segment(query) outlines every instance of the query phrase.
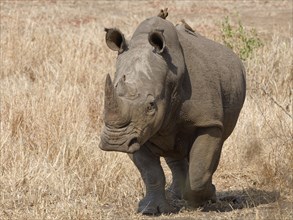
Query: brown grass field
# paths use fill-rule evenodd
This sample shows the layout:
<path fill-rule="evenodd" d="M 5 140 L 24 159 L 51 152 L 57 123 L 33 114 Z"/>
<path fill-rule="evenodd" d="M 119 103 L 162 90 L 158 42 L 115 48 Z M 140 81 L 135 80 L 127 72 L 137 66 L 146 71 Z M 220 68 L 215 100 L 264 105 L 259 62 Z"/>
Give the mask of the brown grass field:
<path fill-rule="evenodd" d="M 293 219 L 293 196 L 292 93 L 293 71 L 292 0 L 212 1 L 71 1 L 46 0 L 30 1 L 1 1 L 1 23 L 0 98 L 0 219 L 152 219 L 136 213 L 137 203 L 143 197 L 144 186 L 137 170 L 128 157 L 124 153 L 104 152 L 98 148 L 100 130 L 102 122 L 104 83 L 107 72 L 113 76 L 115 69 L 115 60 L 116 54 L 108 49 L 104 40 L 104 27 L 119 27 L 129 39 L 138 24 L 147 17 L 157 15 L 160 8 L 169 7 L 169 15 L 167 19 L 175 23 L 183 18 L 191 27 L 209 38 L 221 42 L 221 23 L 227 15 L 230 19 L 232 24 L 236 25 L 239 19 L 247 30 L 255 28 L 264 45 L 254 51 L 251 58 L 245 61 L 247 72 L 247 98 L 236 128 L 233 134 L 224 145 L 220 165 L 214 176 L 218 197 L 237 196 L 238 204 L 228 200 L 209 205 L 203 209 L 192 210 L 182 209 L 178 214 L 156 217 L 160 219 Z M 167 177 L 167 184 L 170 184 L 170 172 L 162 161 Z"/>

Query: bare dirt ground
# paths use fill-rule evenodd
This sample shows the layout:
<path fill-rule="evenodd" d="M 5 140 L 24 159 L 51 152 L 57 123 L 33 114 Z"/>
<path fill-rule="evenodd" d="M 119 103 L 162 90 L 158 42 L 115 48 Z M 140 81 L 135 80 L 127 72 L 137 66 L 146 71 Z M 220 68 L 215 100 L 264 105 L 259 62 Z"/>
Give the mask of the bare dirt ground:
<path fill-rule="evenodd" d="M 214 178 L 220 201 L 197 210 L 182 209 L 179 214 L 156 217 L 162 219 L 293 219 L 292 81 L 293 72 L 292 63 L 292 48 L 293 2 L 288 0 L 208 1 L 66 1 L 51 0 L 25 1 L 1 1 L 0 17 L 1 27 L 1 70 L 0 79 L 1 103 L 0 132 L 0 219 L 151 219 L 135 213 L 137 204 L 144 191 L 141 179 L 136 169 L 126 155 L 119 153 L 105 153 L 98 148 L 103 108 L 103 87 L 106 74 L 115 72 L 115 54 L 107 48 L 104 41 L 104 27 L 119 27 L 129 40 L 135 28 L 145 18 L 156 15 L 161 8 L 169 7 L 169 15 L 167 19 L 175 23 L 183 18 L 191 27 L 209 38 L 221 42 L 221 24 L 227 16 L 235 26 L 240 20 L 246 29 L 255 28 L 265 45 L 255 52 L 250 60 L 245 61 L 247 72 L 247 99 L 234 133 L 225 144 L 220 164 Z M 167 178 L 167 185 L 170 184 L 170 173 L 162 160 Z"/>

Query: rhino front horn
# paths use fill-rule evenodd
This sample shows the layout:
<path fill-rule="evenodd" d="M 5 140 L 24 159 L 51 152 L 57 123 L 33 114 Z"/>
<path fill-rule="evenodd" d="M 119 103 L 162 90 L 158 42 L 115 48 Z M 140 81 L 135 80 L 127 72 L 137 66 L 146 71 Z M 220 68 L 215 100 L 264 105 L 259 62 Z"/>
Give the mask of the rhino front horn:
<path fill-rule="evenodd" d="M 114 90 L 114 88 L 110 75 L 108 74 L 106 78 L 105 88 L 105 92 L 104 107 L 105 108 L 104 115 L 105 122 L 112 122 L 116 120 L 119 114 L 119 108 L 116 94 Z"/>

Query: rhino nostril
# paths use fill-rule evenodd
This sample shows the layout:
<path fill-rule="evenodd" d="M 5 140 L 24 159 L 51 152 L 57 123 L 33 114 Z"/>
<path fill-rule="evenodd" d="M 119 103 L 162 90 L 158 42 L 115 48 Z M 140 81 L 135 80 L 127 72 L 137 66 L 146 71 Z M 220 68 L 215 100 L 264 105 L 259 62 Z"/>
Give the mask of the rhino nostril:
<path fill-rule="evenodd" d="M 140 143 L 139 145 L 137 137 L 135 137 L 131 139 L 128 144 L 128 151 L 129 153 L 133 153 L 138 150 L 139 150 L 140 146 Z"/>
<path fill-rule="evenodd" d="M 134 144 L 138 143 L 138 139 L 135 137 L 136 138 L 132 138 L 129 143 L 128 145 L 129 147 L 133 145 Z"/>

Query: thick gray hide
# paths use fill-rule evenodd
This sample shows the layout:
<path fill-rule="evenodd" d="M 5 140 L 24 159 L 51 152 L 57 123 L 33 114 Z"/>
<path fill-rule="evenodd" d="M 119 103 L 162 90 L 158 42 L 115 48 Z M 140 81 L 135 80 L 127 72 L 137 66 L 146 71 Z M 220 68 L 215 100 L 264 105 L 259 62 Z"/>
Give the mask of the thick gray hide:
<path fill-rule="evenodd" d="M 108 75 L 105 90 L 105 108 L 104 115 L 105 123 L 101 136 L 100 148 L 109 151 L 119 151 L 128 153 L 140 172 L 146 187 L 145 197 L 140 201 L 138 211 L 147 214 L 170 213 L 178 210 L 167 202 L 165 194 L 165 177 L 160 164 L 160 156 L 164 157 L 172 172 L 173 182 L 169 190 L 175 198 L 187 200 L 188 204 L 196 208 L 209 200 L 216 201 L 215 187 L 212 183 L 212 176 L 218 165 L 223 143 L 229 137 L 235 126 L 245 98 L 245 70 L 240 60 L 231 50 L 196 33 L 186 29 L 184 25 L 175 26 L 168 21 L 159 17 L 153 17 L 142 22 L 138 27 L 128 44 L 119 29 L 107 29 L 106 41 L 111 50 L 118 51 L 116 71 L 113 82 Z"/>

